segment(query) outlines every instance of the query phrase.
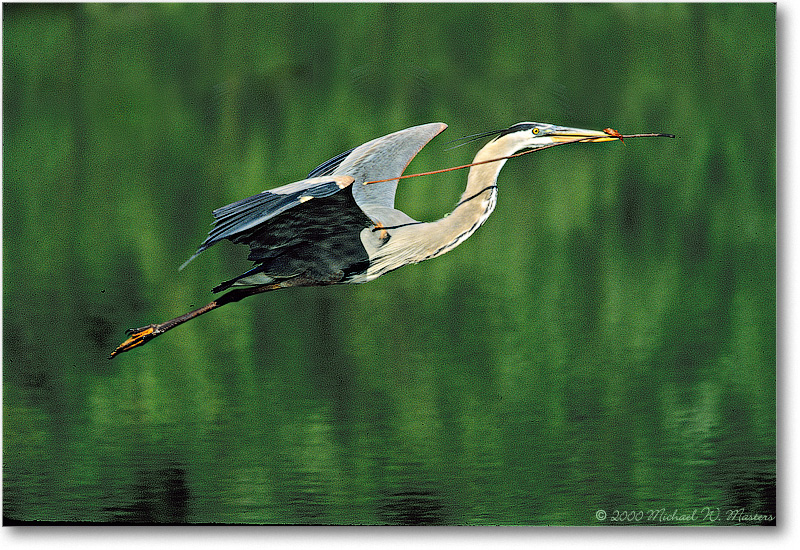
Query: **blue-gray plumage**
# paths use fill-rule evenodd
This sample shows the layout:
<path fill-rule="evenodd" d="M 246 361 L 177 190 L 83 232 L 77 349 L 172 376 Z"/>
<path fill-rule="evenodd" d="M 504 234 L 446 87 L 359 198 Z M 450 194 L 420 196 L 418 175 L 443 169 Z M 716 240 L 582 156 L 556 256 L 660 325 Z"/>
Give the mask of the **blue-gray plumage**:
<path fill-rule="evenodd" d="M 112 353 L 111 357 L 142 344 L 180 324 L 223 305 L 251 295 L 281 288 L 367 282 L 399 267 L 441 255 L 462 243 L 486 221 L 496 205 L 498 175 L 508 156 L 522 150 L 578 141 L 598 142 L 619 139 L 610 133 L 526 122 L 480 136 L 494 138 L 478 152 L 468 175 L 466 188 L 455 208 L 448 216 L 433 222 L 419 222 L 393 207 L 398 180 L 409 163 L 428 142 L 447 127 L 442 123 L 431 123 L 405 129 L 373 140 L 336 156 L 311 171 L 306 179 L 260 193 L 214 210 L 214 227 L 196 252 L 181 268 L 205 250 L 224 239 L 250 246 L 248 259 L 256 263 L 252 269 L 213 288 L 215 292 L 230 289 L 227 293 L 203 307 L 166 322 L 129 330 L 130 337 Z"/>
<path fill-rule="evenodd" d="M 209 247 L 223 239 L 229 239 L 235 242 L 242 242 L 242 235 L 250 235 L 256 227 L 266 228 L 266 224 L 283 213 L 313 199 L 319 199 L 329 197 L 353 183 L 353 178 L 348 176 L 310 178 L 269 191 L 264 191 L 256 195 L 217 209 L 212 212 L 215 219 L 214 228 L 195 254 L 181 266 L 181 270 L 192 260 Z"/>

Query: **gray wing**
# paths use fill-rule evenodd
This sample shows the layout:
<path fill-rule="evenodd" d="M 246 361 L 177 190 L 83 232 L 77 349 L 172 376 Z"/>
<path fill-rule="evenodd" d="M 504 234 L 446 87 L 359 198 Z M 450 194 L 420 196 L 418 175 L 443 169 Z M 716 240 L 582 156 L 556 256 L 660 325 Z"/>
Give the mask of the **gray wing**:
<path fill-rule="evenodd" d="M 373 140 L 336 156 L 312 170 L 307 179 L 267 191 L 214 210 L 214 227 L 194 255 L 179 268 L 182 269 L 203 251 L 223 239 L 228 239 L 236 242 L 252 232 L 256 227 L 293 208 L 313 198 L 328 197 L 351 185 L 353 198 L 360 209 L 375 223 L 380 221 L 386 225 L 414 222 L 411 218 L 394 208 L 394 199 L 398 180 L 362 186 L 362 182 L 393 178 L 400 176 L 412 159 L 431 139 L 448 127 L 443 123 L 430 123 L 405 129 Z"/>
<path fill-rule="evenodd" d="M 236 237 L 250 232 L 256 227 L 287 211 L 312 199 L 328 197 L 349 186 L 354 182 L 354 178 L 347 176 L 313 177 L 272 189 L 219 208 L 213 211 L 214 226 L 195 254 L 179 268 L 182 269 L 202 252 L 221 240 L 228 239 L 235 241 Z"/>
<path fill-rule="evenodd" d="M 443 123 L 430 123 L 405 129 L 373 140 L 331 159 L 314 170 L 311 175 L 346 175 L 354 178 L 352 193 L 356 202 L 366 214 L 376 222 L 385 219 L 388 212 L 394 209 L 394 203 L 398 180 L 366 185 L 361 184 L 366 181 L 380 180 L 399 177 L 413 158 L 431 139 L 448 127 Z"/>

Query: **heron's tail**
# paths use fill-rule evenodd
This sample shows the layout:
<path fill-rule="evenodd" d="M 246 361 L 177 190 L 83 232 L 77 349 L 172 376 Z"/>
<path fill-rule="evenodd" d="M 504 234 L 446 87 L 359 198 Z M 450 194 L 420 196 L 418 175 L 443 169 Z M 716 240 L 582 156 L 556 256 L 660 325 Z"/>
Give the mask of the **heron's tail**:
<path fill-rule="evenodd" d="M 261 265 L 257 266 L 234 278 L 224 282 L 213 288 L 212 292 L 217 293 L 228 289 L 232 287 L 254 287 L 266 285 L 270 285 L 276 282 L 275 278 L 268 275 L 263 272 L 265 266 Z"/>

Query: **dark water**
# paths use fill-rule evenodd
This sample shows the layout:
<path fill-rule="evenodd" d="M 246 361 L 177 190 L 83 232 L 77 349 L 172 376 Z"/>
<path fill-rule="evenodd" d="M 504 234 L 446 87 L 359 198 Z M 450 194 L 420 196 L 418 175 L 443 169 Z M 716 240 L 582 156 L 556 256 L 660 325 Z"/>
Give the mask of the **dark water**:
<path fill-rule="evenodd" d="M 4 6 L 3 113 L 3 521 L 157 523 L 646 525 L 767 525 L 776 523 L 775 296 L 775 96 L 775 11 L 774 5 L 404 5 Z M 399 128 L 436 120 L 450 122 L 449 139 L 529 119 L 581 127 L 674 132 L 679 138 L 565 147 L 512 160 L 500 175 L 498 208 L 486 225 L 456 251 L 362 286 L 277 291 L 217 310 L 111 362 L 105 359 L 129 327 L 164 320 L 210 300 L 208 289 L 248 268 L 243 248 L 225 244 L 207 252 L 182 272 L 175 271 L 204 238 L 214 207 L 299 178 L 334 154 Z M 397 201 L 415 218 L 434 219 L 451 209 L 463 187 L 464 172 L 404 181 Z M 478 145 L 448 151 L 434 140 L 408 169 L 413 173 L 468 162 Z"/>

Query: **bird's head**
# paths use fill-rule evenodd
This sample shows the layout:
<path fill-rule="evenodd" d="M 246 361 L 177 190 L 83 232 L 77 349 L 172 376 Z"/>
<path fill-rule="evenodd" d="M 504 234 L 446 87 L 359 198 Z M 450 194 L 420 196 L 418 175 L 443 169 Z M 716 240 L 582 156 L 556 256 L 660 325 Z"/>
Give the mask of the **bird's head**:
<path fill-rule="evenodd" d="M 539 147 L 571 142 L 578 140 L 585 142 L 599 142 L 615 140 L 619 138 L 605 131 L 590 130 L 567 127 L 544 123 L 530 122 L 520 122 L 506 129 L 497 131 L 494 140 L 502 149 L 507 150 L 519 151 L 525 149 L 534 149 Z"/>
<path fill-rule="evenodd" d="M 497 156 L 513 154 L 523 150 L 528 150 L 554 146 L 562 144 L 578 142 L 600 142 L 617 140 L 627 136 L 623 136 L 610 128 L 602 131 L 574 128 L 545 123 L 529 122 L 520 122 L 505 129 L 495 130 L 461 138 L 453 141 L 461 141 L 461 145 L 483 138 L 494 137 L 481 151 L 478 156 Z"/>

